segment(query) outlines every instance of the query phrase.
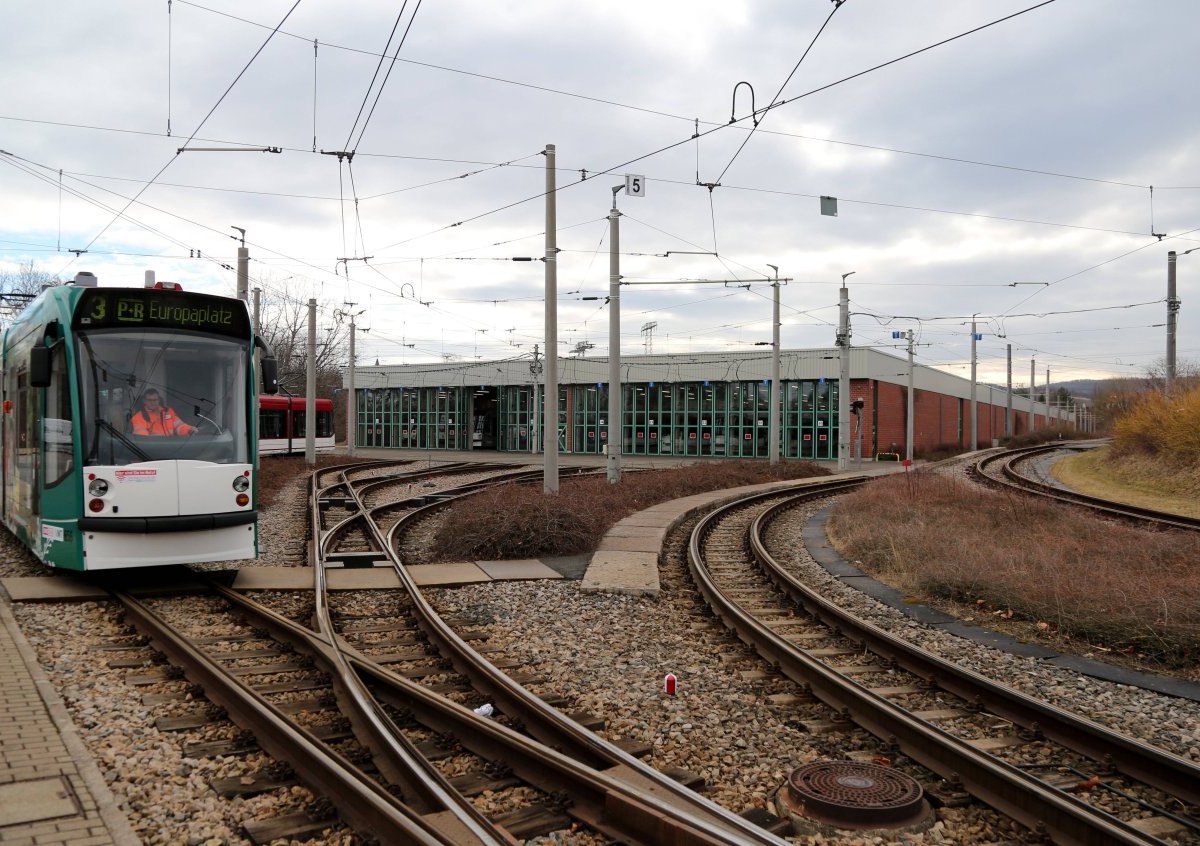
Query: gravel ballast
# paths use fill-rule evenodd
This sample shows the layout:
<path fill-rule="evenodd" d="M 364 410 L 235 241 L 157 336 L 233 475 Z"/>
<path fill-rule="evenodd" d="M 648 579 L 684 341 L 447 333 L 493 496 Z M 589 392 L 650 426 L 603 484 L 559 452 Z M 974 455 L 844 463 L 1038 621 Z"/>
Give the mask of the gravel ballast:
<path fill-rule="evenodd" d="M 809 734 L 795 721 L 795 706 L 780 705 L 771 697 L 796 689 L 788 680 L 762 672 L 763 665 L 707 615 L 687 579 L 678 536 L 673 538 L 661 569 L 662 594 L 658 600 L 580 592 L 576 581 L 508 582 L 427 591 L 441 613 L 471 620 L 488 629 L 490 645 L 533 666 L 548 680 L 537 690 L 564 694 L 573 706 L 606 718 L 606 735 L 652 743 L 652 763 L 660 769 L 677 766 L 702 776 L 709 785 L 708 796 L 735 811 L 764 806 L 791 770 L 807 762 L 839 757 L 872 741 L 855 733 Z M 124 672 L 106 667 L 113 654 L 87 648 L 125 631 L 109 603 L 89 603 L 21 604 L 13 610 L 41 663 L 68 705 L 81 735 L 139 835 L 148 843 L 245 844 L 240 821 L 298 807 L 311 798 L 304 788 L 247 800 L 220 800 L 207 784 L 213 779 L 244 774 L 263 763 L 258 757 L 185 758 L 180 734 L 158 732 L 152 721 L 168 711 L 141 703 L 146 689 L 128 686 Z M 790 548 L 787 563 L 822 592 L 879 625 L 998 680 L 1200 763 L 1200 708 L 1198 704 L 1101 681 L 983 647 L 921 625 L 834 580 L 808 556 L 798 538 L 815 505 L 776 526 L 777 548 Z M 1011 824 L 986 808 L 939 808 L 937 824 L 923 833 L 836 838 L 808 835 L 794 838 L 797 843 L 997 843 L 1019 836 Z M 296 566 L 306 563 L 296 553 L 296 542 L 305 537 L 302 483 L 296 482 L 261 517 L 262 556 L 256 565 Z M 0 538 L 0 576 L 39 575 L 45 570 L 6 532 Z M 667 672 L 677 676 L 677 695 L 666 696 L 662 686 Z M 343 831 L 310 843 L 354 843 Z M 356 598 L 368 612 L 371 597 Z"/>

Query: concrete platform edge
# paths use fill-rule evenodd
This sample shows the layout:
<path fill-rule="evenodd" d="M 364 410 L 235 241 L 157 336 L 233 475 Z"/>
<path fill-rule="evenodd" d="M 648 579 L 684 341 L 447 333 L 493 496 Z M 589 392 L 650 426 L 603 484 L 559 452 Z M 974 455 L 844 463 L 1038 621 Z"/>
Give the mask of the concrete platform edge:
<path fill-rule="evenodd" d="M 39 695 L 67 750 L 71 755 L 80 776 L 96 804 L 98 813 L 116 846 L 142 846 L 142 841 L 135 833 L 125 814 L 120 808 L 74 723 L 64 702 L 39 663 L 32 645 L 26 640 L 13 613 L 7 596 L 0 599 L 0 618 L 33 680 Z"/>
<path fill-rule="evenodd" d="M 759 491 L 797 489 L 836 477 L 820 476 L 779 482 L 771 482 L 692 495 L 652 506 L 618 521 L 601 540 L 580 584 L 580 591 L 586 593 L 612 593 L 657 598 L 661 590 L 657 567 L 661 564 L 662 547 L 666 538 L 680 523 L 720 505 Z M 646 551 L 638 553 L 622 548 L 631 539 L 622 535 L 621 526 L 635 525 L 642 530 L 638 539 L 646 543 Z M 636 566 L 630 560 L 615 562 L 616 557 L 639 554 L 653 557 L 653 565 Z M 645 529 L 658 527 L 653 541 Z M 630 578 L 630 572 L 639 569 L 637 578 Z M 614 543 L 606 550 L 606 544 L 611 538 Z M 657 551 L 649 553 L 651 547 Z M 858 474 L 837 474 L 851 476 Z"/>

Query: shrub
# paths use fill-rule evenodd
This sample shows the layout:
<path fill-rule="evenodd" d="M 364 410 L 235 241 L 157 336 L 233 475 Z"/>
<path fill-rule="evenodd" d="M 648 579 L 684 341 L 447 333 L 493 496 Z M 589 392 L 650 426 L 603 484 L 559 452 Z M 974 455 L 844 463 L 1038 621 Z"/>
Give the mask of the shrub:
<path fill-rule="evenodd" d="M 1200 538 L 1180 532 L 1153 532 L 1100 521 L 1080 511 L 1022 496 L 982 489 L 934 473 L 918 472 L 908 478 L 886 477 L 838 500 L 829 528 L 842 552 L 908 590 L 1011 611 L 1026 619 L 1044 622 L 1066 635 L 1182 663 L 1200 649 L 1200 571 L 1194 565 L 1200 558 Z"/>
<path fill-rule="evenodd" d="M 785 462 L 775 465 L 753 461 L 716 461 L 663 470 L 625 471 L 619 484 L 612 485 L 602 476 L 562 480 L 558 496 L 546 496 L 538 486 L 505 484 L 451 504 L 433 543 L 433 555 L 440 560 L 482 560 L 576 554 L 593 550 L 606 530 L 624 517 L 655 504 L 698 493 L 767 482 L 829 475 L 829 471 L 810 462 Z"/>
<path fill-rule="evenodd" d="M 1144 394 L 1135 403 L 1132 408 L 1116 421 L 1113 428 L 1114 439 L 1113 452 L 1118 455 L 1146 455 L 1170 458 L 1174 462 L 1195 466 L 1200 464 L 1200 387 L 1184 393 L 1167 396 L 1157 392 Z"/>

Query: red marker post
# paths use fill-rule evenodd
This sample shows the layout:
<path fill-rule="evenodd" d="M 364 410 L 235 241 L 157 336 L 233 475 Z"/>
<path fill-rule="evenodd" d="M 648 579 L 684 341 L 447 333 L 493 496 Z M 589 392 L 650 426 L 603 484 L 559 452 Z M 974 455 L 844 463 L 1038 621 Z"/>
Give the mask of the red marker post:
<path fill-rule="evenodd" d="M 668 673 L 664 679 L 664 693 L 670 696 L 674 696 L 676 692 L 677 681 L 676 676 L 672 673 Z"/>

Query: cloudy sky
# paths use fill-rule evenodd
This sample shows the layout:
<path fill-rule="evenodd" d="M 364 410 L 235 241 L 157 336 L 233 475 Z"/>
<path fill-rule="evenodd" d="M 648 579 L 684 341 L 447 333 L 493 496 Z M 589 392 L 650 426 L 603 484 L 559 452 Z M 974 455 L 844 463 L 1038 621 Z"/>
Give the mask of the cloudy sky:
<path fill-rule="evenodd" d="M 1027 383 L 1031 356 L 1055 380 L 1142 374 L 1165 356 L 1167 253 L 1200 247 L 1200 114 L 1194 92 L 1200 55 L 1188 45 L 1200 26 L 1196 0 L 905 0 L 664 0 L 607 2 L 439 0 L 121 2 L 6 0 L 0 13 L 5 42 L 0 68 L 0 270 L 30 262 L 61 279 L 91 269 L 104 285 L 141 284 L 144 269 L 192 289 L 233 295 L 237 227 L 245 228 L 252 282 L 267 297 L 317 298 L 323 320 L 341 308 L 360 312 L 360 364 L 528 357 L 544 339 L 546 145 L 555 145 L 559 352 L 608 353 L 608 210 L 627 173 L 645 178 L 645 197 L 619 194 L 622 289 L 622 352 L 742 351 L 771 338 L 771 264 L 780 268 L 784 348 L 831 346 L 842 274 L 848 273 L 854 343 L 902 352 L 891 332 L 914 330 L 918 361 L 969 375 L 971 315 L 978 319 L 980 379 L 1003 383 L 1006 344 L 1012 344 L 1015 384 Z M 1200 251 L 1179 258 L 1179 359 L 1200 360 Z M 838 216 L 822 216 L 820 197 L 837 197 Z"/>

